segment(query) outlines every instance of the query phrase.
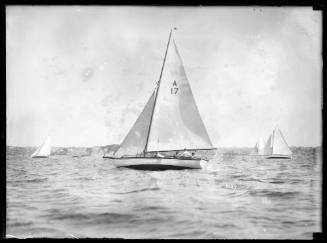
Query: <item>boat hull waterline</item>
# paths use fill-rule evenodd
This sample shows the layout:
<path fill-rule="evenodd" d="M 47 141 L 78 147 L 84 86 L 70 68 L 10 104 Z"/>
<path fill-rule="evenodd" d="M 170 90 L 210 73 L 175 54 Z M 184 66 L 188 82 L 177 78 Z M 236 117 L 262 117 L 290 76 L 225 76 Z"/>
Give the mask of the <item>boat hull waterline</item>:
<path fill-rule="evenodd" d="M 292 156 L 290 155 L 270 155 L 265 158 L 267 159 L 292 159 Z"/>
<path fill-rule="evenodd" d="M 137 157 L 133 158 L 123 158 L 103 157 L 111 160 L 113 164 L 117 167 L 124 167 L 138 169 L 159 169 L 157 170 L 166 169 L 200 169 L 205 168 L 208 162 L 206 160 L 200 159 L 190 159 L 182 158 L 184 159 L 170 158 L 151 158 L 147 157 L 141 158 Z"/>

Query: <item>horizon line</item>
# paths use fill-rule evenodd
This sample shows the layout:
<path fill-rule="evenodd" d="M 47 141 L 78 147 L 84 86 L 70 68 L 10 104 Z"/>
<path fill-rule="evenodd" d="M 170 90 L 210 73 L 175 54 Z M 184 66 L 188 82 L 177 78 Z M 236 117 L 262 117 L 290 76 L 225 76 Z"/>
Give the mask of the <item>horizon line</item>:
<path fill-rule="evenodd" d="M 89 148 L 94 147 L 100 147 L 116 145 L 120 146 L 120 144 L 108 144 L 106 145 L 101 145 L 83 146 L 78 146 L 74 145 L 68 146 L 50 146 L 52 147 L 61 148 L 78 147 L 85 147 Z M 221 148 L 252 148 L 255 146 L 215 146 L 216 149 Z M 322 145 L 289 145 L 289 147 L 322 147 Z M 22 146 L 18 145 L 7 145 L 6 143 L 6 147 L 39 147 L 39 145 L 33 146 L 35 145 L 26 145 Z M 181 150 L 183 150 L 182 148 Z"/>

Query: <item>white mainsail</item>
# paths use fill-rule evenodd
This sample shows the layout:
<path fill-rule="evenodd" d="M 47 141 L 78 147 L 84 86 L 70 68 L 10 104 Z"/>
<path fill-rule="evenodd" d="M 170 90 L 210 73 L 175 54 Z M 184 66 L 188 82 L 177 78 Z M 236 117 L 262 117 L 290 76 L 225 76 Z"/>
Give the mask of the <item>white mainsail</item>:
<path fill-rule="evenodd" d="M 164 151 L 191 149 L 213 149 L 213 147 L 197 107 L 189 84 L 185 73 L 181 58 L 178 52 L 175 42 L 171 36 L 171 32 L 169 38 L 164 61 L 161 72 L 160 77 L 155 90 L 135 123 L 121 144 L 114 157 L 132 157 L 143 156 L 145 152 Z M 171 38 L 173 43 L 170 45 Z"/>
<path fill-rule="evenodd" d="M 264 152 L 265 155 L 269 155 L 271 156 L 275 155 L 284 156 L 288 156 L 292 155 L 292 153 L 285 140 L 279 128 L 277 127 L 275 127 L 275 128 L 267 141 L 265 145 Z"/>
<path fill-rule="evenodd" d="M 273 132 L 272 149 L 272 154 L 281 155 L 292 155 L 292 153 L 287 144 L 279 128 L 277 127 L 276 127 Z"/>
<path fill-rule="evenodd" d="M 162 75 L 158 89 L 157 100 L 154 109 L 152 122 L 148 142 L 147 151 L 162 151 L 190 149 L 209 149 L 213 147 L 195 102 L 183 65 L 182 61 L 177 49 L 174 39 L 172 38 L 172 45 L 168 45 L 166 60 L 165 64 L 163 68 Z"/>
<path fill-rule="evenodd" d="M 52 137 L 50 136 L 48 136 L 44 143 L 30 156 L 33 157 L 48 157 L 50 155 L 51 151 L 51 145 Z"/>
<path fill-rule="evenodd" d="M 272 152 L 272 135 L 270 135 L 265 145 L 264 150 L 264 154 L 271 154 Z"/>
<path fill-rule="evenodd" d="M 257 155 L 264 155 L 265 153 L 265 145 L 264 141 L 262 137 L 259 137 L 258 141 L 255 146 L 255 151 Z"/>

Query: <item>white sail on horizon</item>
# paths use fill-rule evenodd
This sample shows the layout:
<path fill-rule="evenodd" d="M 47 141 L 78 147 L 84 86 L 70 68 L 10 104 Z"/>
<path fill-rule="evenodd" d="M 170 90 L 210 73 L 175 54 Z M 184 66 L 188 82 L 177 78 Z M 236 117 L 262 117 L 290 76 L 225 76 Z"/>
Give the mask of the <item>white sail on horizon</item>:
<path fill-rule="evenodd" d="M 52 137 L 50 136 L 48 136 L 44 143 L 30 156 L 33 157 L 48 157 L 51 153 L 51 145 Z"/>
<path fill-rule="evenodd" d="M 273 153 L 272 152 L 272 136 L 271 134 L 266 142 L 264 149 L 264 153 L 265 155 Z"/>
<path fill-rule="evenodd" d="M 255 150 L 256 154 L 260 155 L 264 155 L 265 153 L 265 143 L 263 138 L 261 137 L 260 136 L 255 146 Z"/>
<path fill-rule="evenodd" d="M 275 128 L 273 134 L 272 152 L 272 154 L 285 155 L 292 155 L 292 153 L 287 144 L 279 128 Z"/>
<path fill-rule="evenodd" d="M 286 141 L 283 136 L 281 130 L 277 127 L 275 127 L 275 128 L 267 141 L 264 149 L 264 153 L 267 155 L 283 155 L 287 156 L 292 155 L 292 153 L 286 142 Z"/>

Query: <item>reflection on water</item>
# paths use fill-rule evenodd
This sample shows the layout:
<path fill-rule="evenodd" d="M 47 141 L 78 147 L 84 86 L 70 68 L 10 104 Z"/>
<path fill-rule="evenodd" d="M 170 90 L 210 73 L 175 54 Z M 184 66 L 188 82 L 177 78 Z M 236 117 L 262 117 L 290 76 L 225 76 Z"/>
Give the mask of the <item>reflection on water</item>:
<path fill-rule="evenodd" d="M 205 170 L 151 171 L 143 171 L 113 167 L 108 160 L 95 156 L 77 158 L 56 155 L 48 159 L 32 159 L 24 155 L 7 155 L 7 235 L 21 238 L 28 237 L 61 237 L 70 238 L 79 237 L 142 238 L 266 238 L 299 238 L 312 239 L 312 232 L 321 232 L 321 159 L 311 152 L 298 151 L 293 160 L 267 160 L 257 157 L 235 153 L 213 159 Z"/>

